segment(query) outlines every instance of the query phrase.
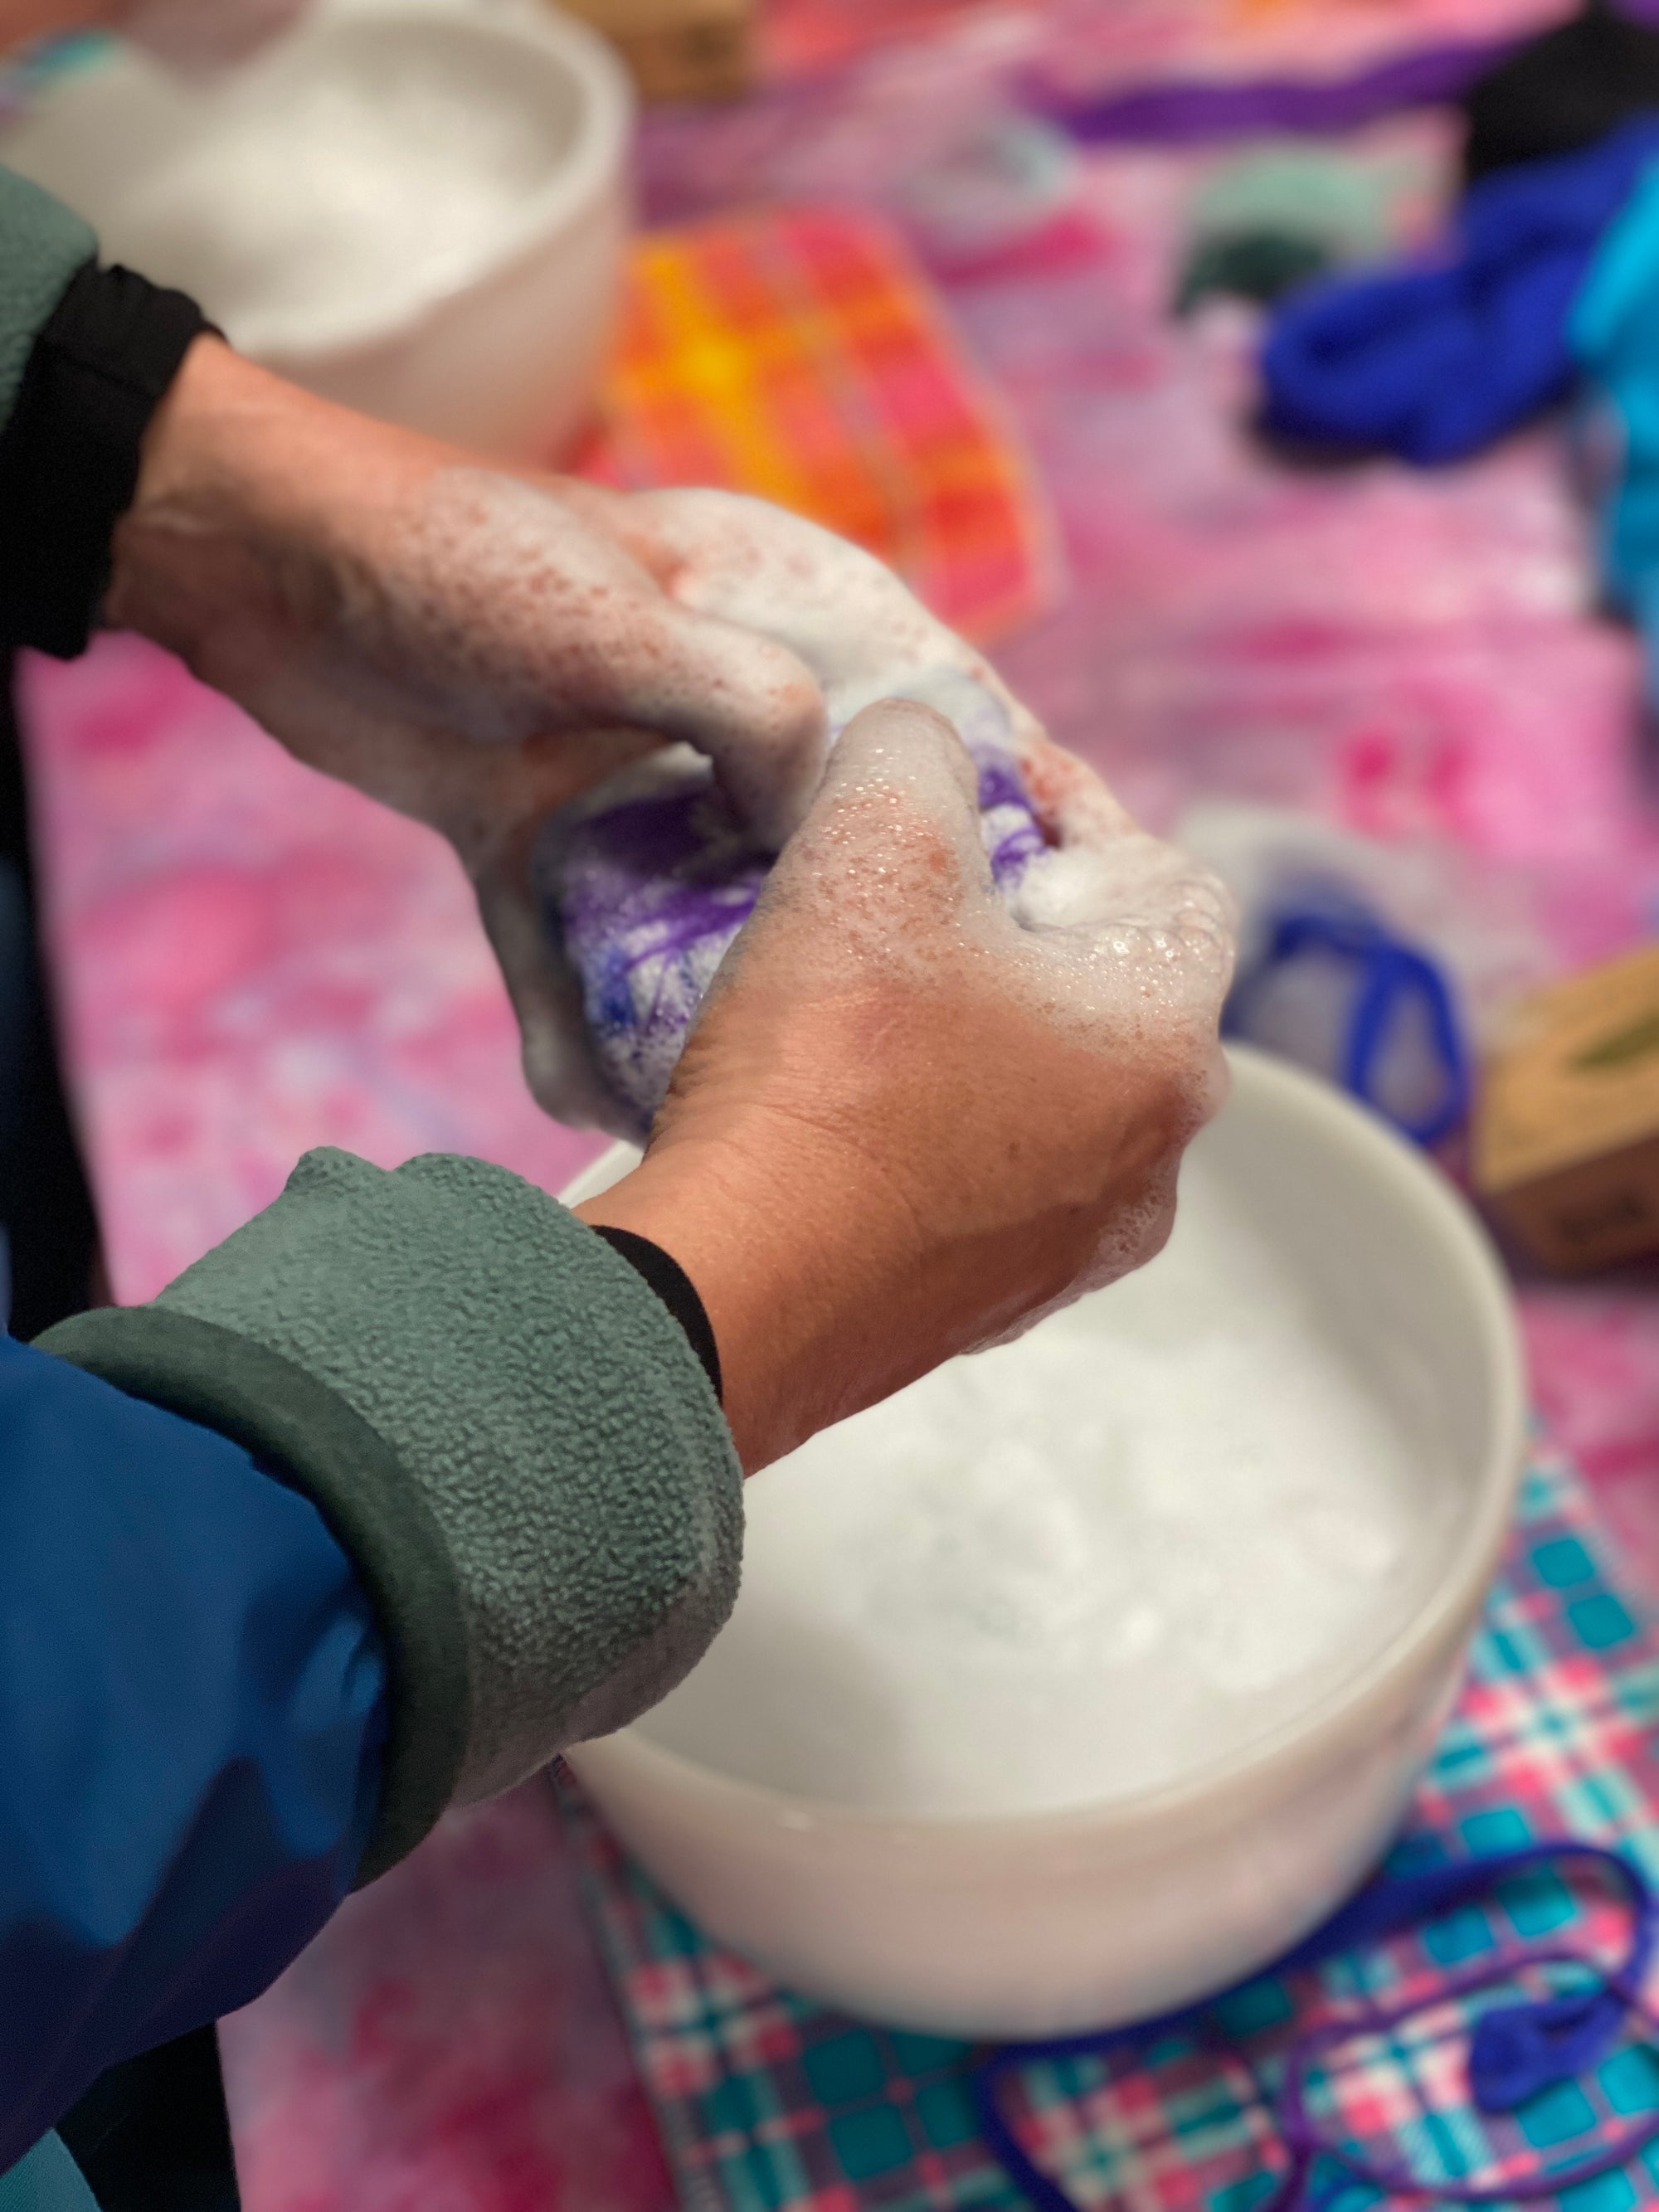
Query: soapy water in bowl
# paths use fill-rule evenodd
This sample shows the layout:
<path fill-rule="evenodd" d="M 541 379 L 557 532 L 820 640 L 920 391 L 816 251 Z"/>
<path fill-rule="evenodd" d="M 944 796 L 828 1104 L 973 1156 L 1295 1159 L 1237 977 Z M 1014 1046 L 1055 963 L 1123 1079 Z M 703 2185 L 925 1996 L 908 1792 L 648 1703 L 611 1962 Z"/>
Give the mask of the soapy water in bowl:
<path fill-rule="evenodd" d="M 213 92 L 168 151 L 149 161 L 97 213 L 104 252 L 197 296 L 240 349 L 270 357 L 352 340 L 468 281 L 518 237 L 526 210 L 556 170 L 574 125 L 574 94 L 544 71 L 526 71 L 519 80 L 492 51 L 459 50 L 416 23 L 392 41 L 347 30 L 323 51 L 282 49 Z M 562 131 L 547 111 L 550 86 L 573 106 Z"/>
<path fill-rule="evenodd" d="M 878 1813 L 982 1817 L 1121 1799 L 1175 1782 L 1268 1736 L 1362 1666 L 1414 1610 L 1441 1547 L 1454 1490 L 1407 1419 L 1384 1400 L 1260 1223 L 1197 1156 L 1183 1175 L 1183 1210 L 1167 1251 L 1148 1268 L 1048 1320 L 1020 1341 L 951 1364 L 820 1437 L 748 1486 L 744 1584 L 734 1616 L 692 1675 L 640 1726 L 659 1743 L 733 1777 Z"/>

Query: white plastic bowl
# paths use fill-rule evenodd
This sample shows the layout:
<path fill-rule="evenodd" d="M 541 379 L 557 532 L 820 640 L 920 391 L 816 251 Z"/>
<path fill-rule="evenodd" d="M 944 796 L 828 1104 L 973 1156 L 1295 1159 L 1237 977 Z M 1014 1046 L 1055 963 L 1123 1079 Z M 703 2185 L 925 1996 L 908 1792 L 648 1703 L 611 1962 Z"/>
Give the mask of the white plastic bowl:
<path fill-rule="evenodd" d="M 1111 1802 L 1006 1818 L 896 1819 L 731 1778 L 631 1729 L 577 1747 L 570 1763 L 627 1847 L 696 1920 L 779 1982 L 854 2013 L 928 2031 L 977 2038 L 1047 2036 L 1153 2016 L 1247 1976 L 1320 1923 L 1372 1866 L 1398 1823 L 1458 1688 L 1463 1656 L 1510 1519 L 1524 1448 L 1522 1366 L 1509 1292 L 1482 1232 L 1453 1190 L 1418 1154 L 1340 1094 L 1282 1063 L 1239 1049 L 1231 1103 L 1198 1142 L 1209 1176 L 1248 1194 L 1385 1389 L 1410 1391 L 1415 1421 L 1432 1423 L 1456 1496 L 1412 1610 L 1368 1660 L 1274 1734 L 1165 1788 Z M 617 1180 L 637 1156 L 617 1146 L 566 1194 L 573 1204 Z"/>
<path fill-rule="evenodd" d="M 629 214 L 627 164 L 633 97 L 620 64 L 596 34 L 546 5 L 453 7 L 437 0 L 373 0 L 348 10 L 321 13 L 248 67 L 204 82 L 185 81 L 131 50 L 67 76 L 0 140 L 0 158 L 69 202 L 97 229 L 105 257 L 191 293 L 243 352 L 313 391 L 369 413 L 495 454 L 546 457 L 568 441 L 586 416 L 614 325 Z"/>

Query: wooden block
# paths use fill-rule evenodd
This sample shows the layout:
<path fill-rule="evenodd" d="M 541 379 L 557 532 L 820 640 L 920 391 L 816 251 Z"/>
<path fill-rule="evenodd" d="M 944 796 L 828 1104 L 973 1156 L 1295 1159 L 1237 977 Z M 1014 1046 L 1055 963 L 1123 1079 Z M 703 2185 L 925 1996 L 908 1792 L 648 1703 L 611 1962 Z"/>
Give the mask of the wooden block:
<path fill-rule="evenodd" d="M 1659 947 L 1651 947 L 1541 991 L 1517 1006 L 1487 1065 L 1474 1129 L 1473 1170 L 1476 1188 L 1498 1218 L 1538 1260 L 1558 1271 L 1578 1273 L 1659 1250 Z"/>
<path fill-rule="evenodd" d="M 738 97 L 750 88 L 754 80 L 756 0 L 560 0 L 560 4 L 592 25 L 616 45 L 631 70 L 642 98 L 647 101 L 712 100 Z"/>

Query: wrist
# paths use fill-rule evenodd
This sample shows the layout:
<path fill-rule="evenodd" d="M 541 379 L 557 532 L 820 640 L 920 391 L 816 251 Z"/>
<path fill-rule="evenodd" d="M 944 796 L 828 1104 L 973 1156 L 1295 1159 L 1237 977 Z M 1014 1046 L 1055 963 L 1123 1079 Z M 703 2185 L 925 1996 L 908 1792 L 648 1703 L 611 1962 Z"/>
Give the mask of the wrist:
<path fill-rule="evenodd" d="M 841 1232 L 831 1237 L 821 1220 L 804 1158 L 793 1176 L 774 1167 L 762 1191 L 751 1166 L 739 1167 L 742 1148 L 698 1141 L 662 1146 L 612 1188 L 574 1209 L 591 1226 L 622 1229 L 648 1238 L 678 1263 L 698 1292 L 715 1340 L 723 1381 L 723 1407 L 745 1474 L 756 1473 L 854 1407 L 856 1362 L 850 1362 L 847 1313 L 857 1297 L 847 1280 L 857 1237 L 844 1212 Z"/>
<path fill-rule="evenodd" d="M 111 626 L 145 634 L 194 664 L 197 645 L 233 597 L 249 587 L 248 562 L 242 549 L 243 520 L 250 506 L 248 472 L 273 409 L 265 387 L 276 381 L 240 358 L 222 339 L 205 333 L 192 344 L 145 433 L 135 497 L 115 530 L 104 617 Z"/>
<path fill-rule="evenodd" d="M 136 516 L 183 501 L 200 500 L 211 484 L 232 473 L 232 464 L 246 459 L 248 425 L 270 407 L 267 388 L 279 382 L 237 354 L 223 337 L 205 331 L 189 349 L 167 392 L 157 408 L 146 434 L 132 513 Z"/>
<path fill-rule="evenodd" d="M 411 453 L 441 455 L 428 441 L 319 399 L 247 361 L 216 336 L 204 334 L 191 348 L 145 435 L 136 494 L 115 534 L 106 619 L 148 635 L 193 661 L 199 643 L 250 599 L 269 592 L 278 577 L 290 588 L 333 555 L 341 515 L 395 502 L 406 487 Z"/>

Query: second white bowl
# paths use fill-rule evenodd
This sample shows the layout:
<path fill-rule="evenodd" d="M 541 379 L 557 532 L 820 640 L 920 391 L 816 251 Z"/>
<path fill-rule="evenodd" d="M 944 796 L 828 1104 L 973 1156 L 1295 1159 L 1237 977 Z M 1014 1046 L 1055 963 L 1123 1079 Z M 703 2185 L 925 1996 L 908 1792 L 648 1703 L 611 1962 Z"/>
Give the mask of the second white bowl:
<path fill-rule="evenodd" d="M 376 0 L 346 12 L 324 11 L 251 65 L 220 79 L 191 83 L 129 50 L 66 77 L 0 140 L 0 158 L 63 198 L 98 231 L 104 256 L 190 293 L 249 356 L 330 398 L 479 450 L 525 458 L 553 454 L 581 426 L 613 331 L 628 227 L 632 94 L 617 58 L 592 32 L 547 6 L 456 8 L 436 0 Z"/>

